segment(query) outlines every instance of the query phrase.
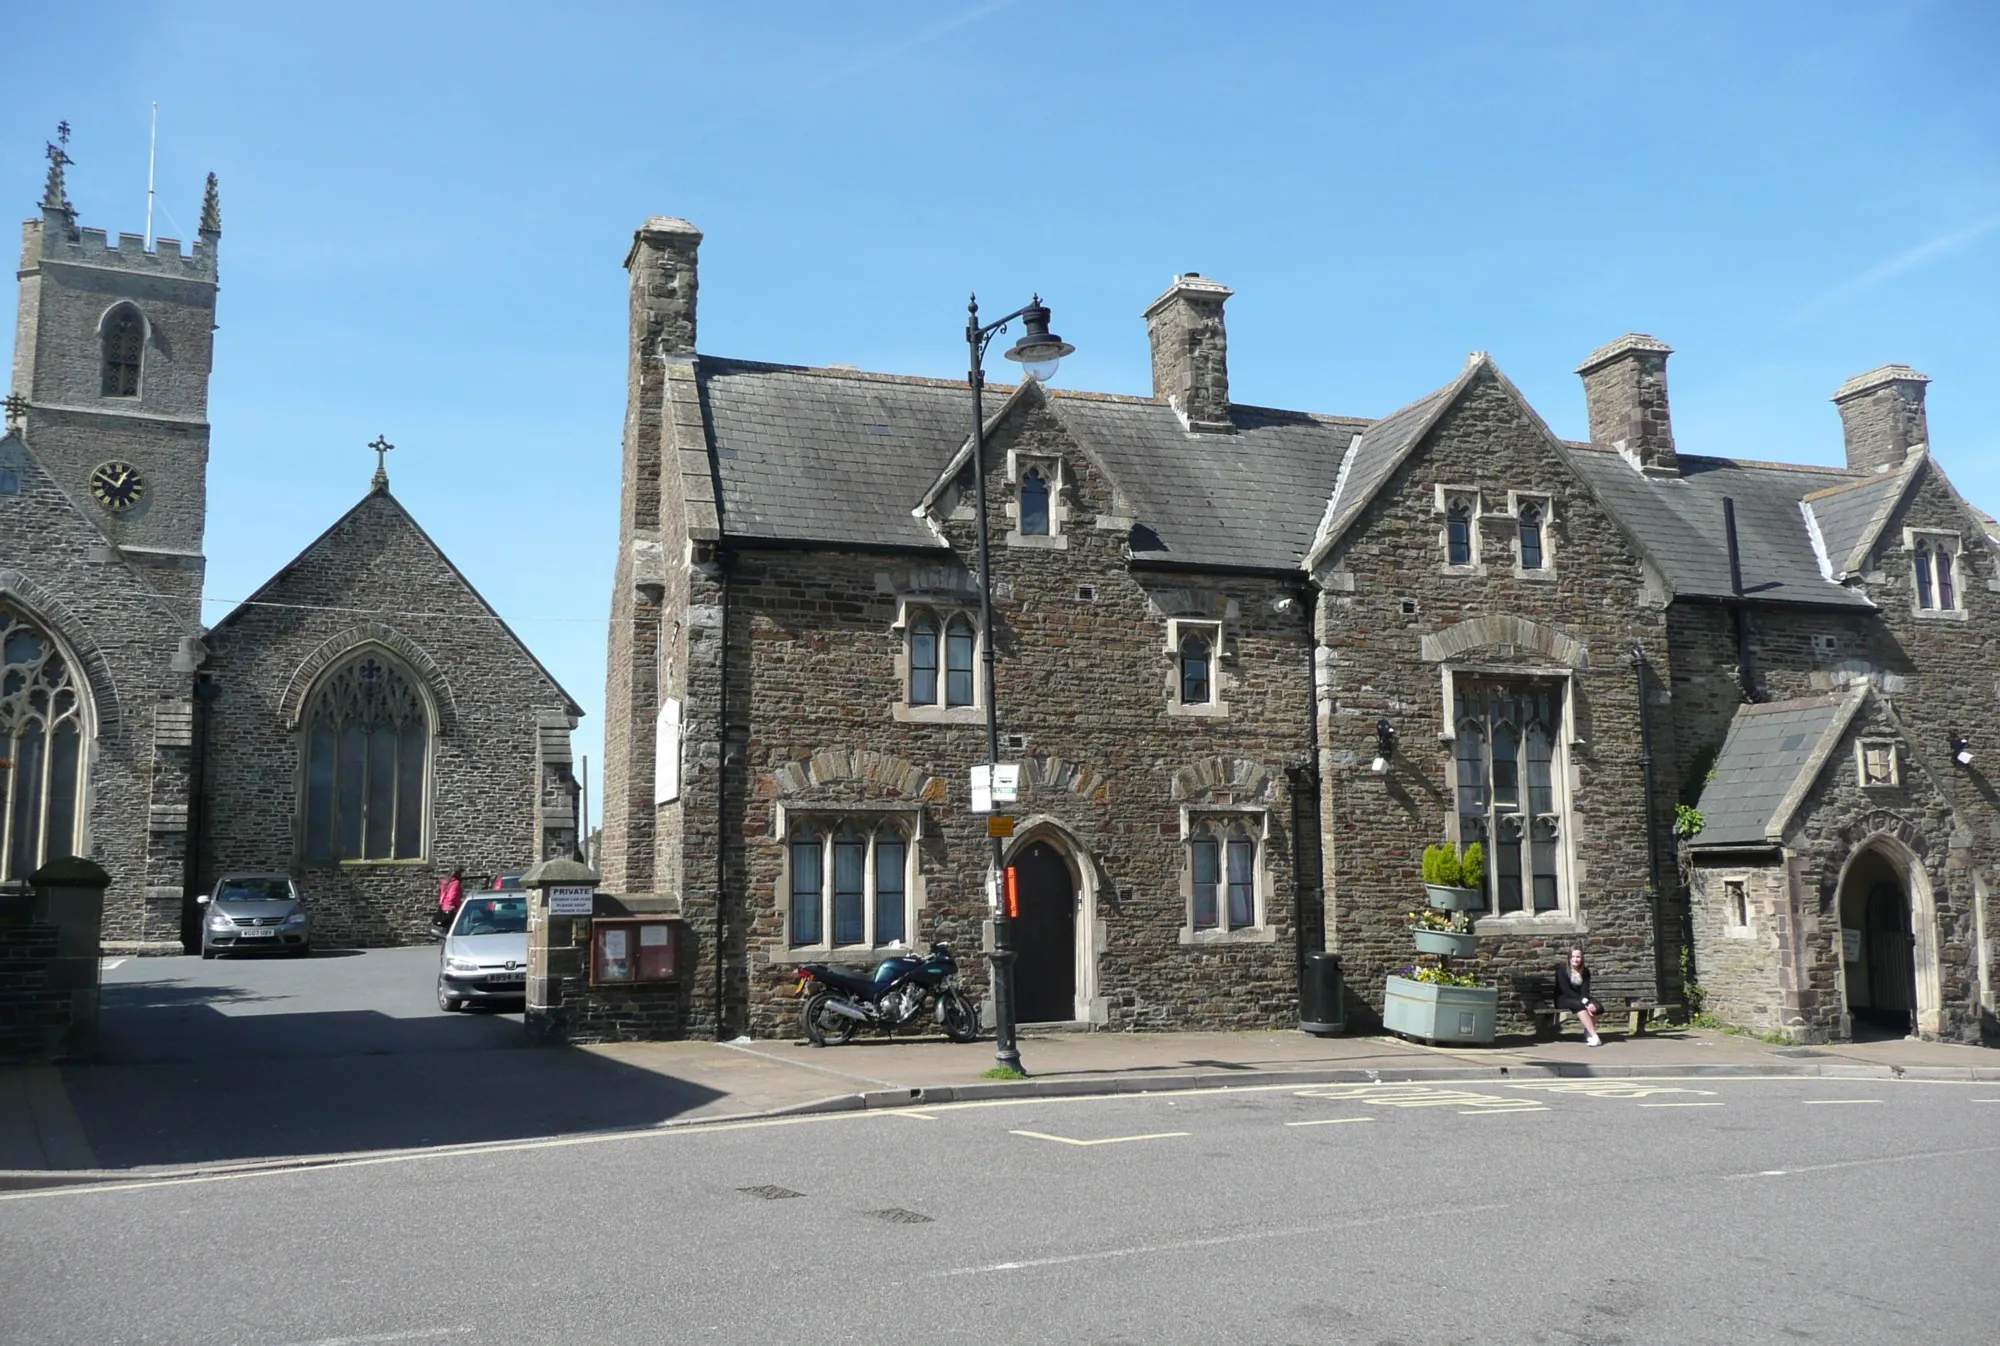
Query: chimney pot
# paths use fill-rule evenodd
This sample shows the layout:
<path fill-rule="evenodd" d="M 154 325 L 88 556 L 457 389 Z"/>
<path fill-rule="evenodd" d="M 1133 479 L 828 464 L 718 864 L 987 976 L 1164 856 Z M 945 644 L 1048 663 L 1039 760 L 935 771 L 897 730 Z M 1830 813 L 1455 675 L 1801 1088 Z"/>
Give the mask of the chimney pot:
<path fill-rule="evenodd" d="M 1882 472 L 1901 466 L 1912 448 L 1929 443 L 1925 399 L 1929 377 L 1907 366 L 1892 363 L 1850 378 L 1838 388 L 1832 398 L 1842 417 L 1847 464 L 1852 470 Z"/>
<path fill-rule="evenodd" d="M 1671 424 L 1665 366 L 1673 348 L 1649 335 L 1632 332 L 1594 351 L 1577 369 L 1585 386 L 1591 442 L 1618 447 L 1644 471 L 1678 475 L 1678 464 Z"/>
<path fill-rule="evenodd" d="M 1190 430 L 1224 433 L 1232 432 L 1227 362 L 1227 345 L 1223 306 L 1234 291 L 1194 271 L 1176 276 L 1169 289 L 1144 310 L 1151 347 L 1154 399 L 1169 402 Z"/>

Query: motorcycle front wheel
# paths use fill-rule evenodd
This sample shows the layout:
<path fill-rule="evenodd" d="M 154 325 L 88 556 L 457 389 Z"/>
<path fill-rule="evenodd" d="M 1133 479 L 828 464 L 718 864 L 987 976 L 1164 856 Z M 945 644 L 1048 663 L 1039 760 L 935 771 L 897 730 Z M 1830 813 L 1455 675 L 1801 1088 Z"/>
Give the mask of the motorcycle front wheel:
<path fill-rule="evenodd" d="M 963 991 L 953 990 L 947 994 L 943 1004 L 943 1026 L 948 1038 L 955 1043 L 969 1043 L 977 1041 L 982 1031 L 978 1009 Z"/>
<path fill-rule="evenodd" d="M 857 1021 L 831 1008 L 832 995 L 821 990 L 806 1002 L 802 1012 L 802 1023 L 809 1042 L 816 1047 L 838 1046 L 847 1043 L 855 1032 Z"/>

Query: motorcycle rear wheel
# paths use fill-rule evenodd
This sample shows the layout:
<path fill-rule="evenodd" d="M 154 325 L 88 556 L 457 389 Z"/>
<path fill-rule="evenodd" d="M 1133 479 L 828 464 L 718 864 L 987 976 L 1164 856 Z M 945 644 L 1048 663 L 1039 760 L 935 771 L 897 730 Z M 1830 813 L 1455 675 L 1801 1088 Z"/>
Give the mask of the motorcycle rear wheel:
<path fill-rule="evenodd" d="M 822 991 L 812 996 L 806 1003 L 802 1012 L 802 1024 L 809 1042 L 816 1047 L 845 1045 L 853 1036 L 859 1022 L 829 1007 L 833 996 L 828 992 Z"/>
<path fill-rule="evenodd" d="M 964 992 L 955 990 L 946 996 L 943 1006 L 943 1024 L 947 1037 L 953 1042 L 962 1044 L 977 1041 L 981 1034 L 981 1023 L 978 1009 Z"/>

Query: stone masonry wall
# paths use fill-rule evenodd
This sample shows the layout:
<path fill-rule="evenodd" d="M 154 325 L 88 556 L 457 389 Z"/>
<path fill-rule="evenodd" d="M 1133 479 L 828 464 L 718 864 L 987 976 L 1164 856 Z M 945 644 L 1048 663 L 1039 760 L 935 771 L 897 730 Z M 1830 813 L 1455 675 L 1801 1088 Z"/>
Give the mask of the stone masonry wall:
<path fill-rule="evenodd" d="M 313 899 L 314 938 L 319 944 L 389 945 L 426 939 L 439 881 L 457 865 L 471 878 L 522 871 L 542 856 L 543 720 L 567 711 L 567 699 L 391 496 L 370 495 L 209 636 L 211 673 L 219 690 L 210 715 L 204 811 L 207 823 L 200 861 L 201 884 L 231 870 L 290 870 Z M 369 643 L 381 646 L 428 684 L 439 714 L 432 741 L 428 851 L 422 860 L 305 865 L 299 833 L 300 746 L 292 721 L 309 698 L 315 675 Z"/>
<path fill-rule="evenodd" d="M 1640 561 L 1619 530 L 1569 474 L 1534 415 L 1489 367 L 1387 482 L 1321 573 L 1323 839 L 1333 946 L 1342 955 L 1351 994 L 1379 1014 L 1384 977 L 1414 957 L 1404 914 L 1424 904 L 1420 851 L 1445 837 L 1455 810 L 1454 767 L 1443 718 L 1443 667 L 1499 671 L 1571 668 L 1576 741 L 1568 746 L 1575 897 L 1561 913 L 1482 919 L 1478 974 L 1501 991 L 1502 1023 L 1526 1029 L 1510 978 L 1548 972 L 1573 944 L 1582 943 L 1595 969 L 1654 980 L 1655 969 L 1636 676 L 1625 651 L 1636 639 L 1659 668 L 1666 653 L 1664 618 L 1649 595 Z M 1551 501 L 1551 578 L 1524 576 L 1516 566 L 1514 520 L 1505 516 L 1510 490 L 1539 493 Z M 1481 491 L 1480 567 L 1448 569 L 1436 487 L 1443 483 Z M 1386 777 L 1371 773 L 1377 719 L 1387 719 L 1398 733 L 1398 750 Z M 1671 816 L 1672 790 L 1661 788 L 1656 828 Z"/>
<path fill-rule="evenodd" d="M 80 666 L 90 690 L 95 737 L 88 766 L 83 853 L 110 873 L 102 930 L 105 948 L 115 952 L 179 952 L 183 893 L 181 863 L 187 823 L 189 750 L 180 730 L 190 696 L 194 633 L 115 551 L 16 438 L 0 440 L 0 468 L 19 484 L 16 494 L 0 494 L 0 599 L 13 604 L 52 632 Z M 155 717 L 163 717 L 167 733 L 158 735 Z"/>
<path fill-rule="evenodd" d="M 1780 925 L 1790 919 L 1791 895 L 1789 872 L 1775 853 L 1698 865 L 1692 870 L 1691 917 L 1705 1011 L 1727 1023 L 1765 1032 L 1783 1031 L 1786 1017 L 1780 986 Z M 1743 883 L 1748 919 L 1743 925 L 1736 924 L 1727 883 Z"/>

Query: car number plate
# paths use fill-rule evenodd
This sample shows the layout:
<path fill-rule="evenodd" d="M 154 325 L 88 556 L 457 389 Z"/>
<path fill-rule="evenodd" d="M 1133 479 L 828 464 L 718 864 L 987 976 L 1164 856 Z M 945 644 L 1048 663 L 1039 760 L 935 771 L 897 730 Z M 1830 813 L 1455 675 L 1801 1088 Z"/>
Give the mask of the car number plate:
<path fill-rule="evenodd" d="M 239 931 L 239 938 L 273 938 L 277 933 L 276 929 L 265 928 L 248 928 Z"/>

